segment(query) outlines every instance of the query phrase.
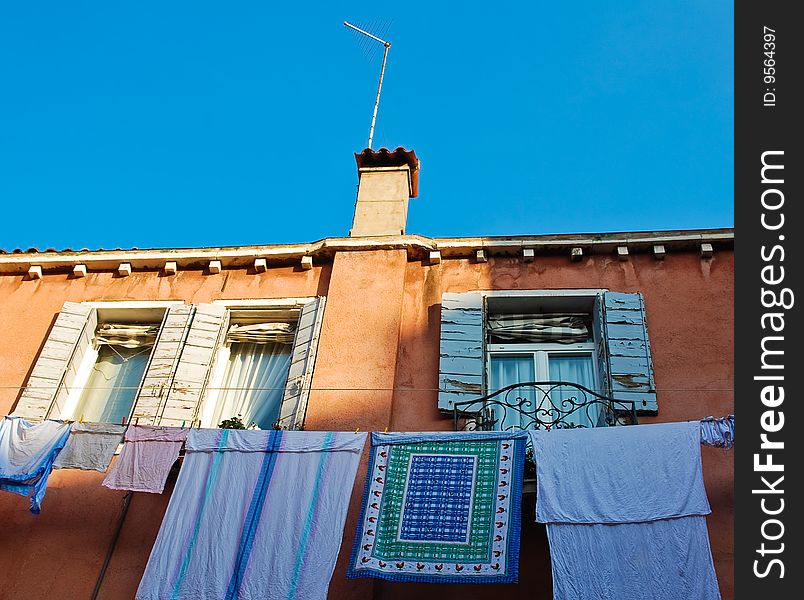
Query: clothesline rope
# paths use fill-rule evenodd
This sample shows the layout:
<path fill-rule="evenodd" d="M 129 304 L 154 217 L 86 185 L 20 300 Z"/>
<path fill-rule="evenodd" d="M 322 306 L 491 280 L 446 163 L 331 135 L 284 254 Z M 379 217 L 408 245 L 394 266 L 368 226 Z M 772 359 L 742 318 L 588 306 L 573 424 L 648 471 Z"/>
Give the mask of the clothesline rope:
<path fill-rule="evenodd" d="M 333 387 L 318 387 L 304 386 L 297 389 L 315 391 L 394 391 L 417 392 L 431 392 L 450 391 L 442 388 L 416 388 L 394 387 L 359 388 Z M 83 390 L 92 389 L 139 389 L 140 386 L 72 386 L 50 385 L 46 386 L 0 386 L 0 389 L 7 390 L 38 389 L 56 389 L 62 387 L 67 390 L 79 389 Z M 184 390 L 204 389 L 209 390 L 232 390 L 267 391 L 284 390 L 286 386 L 278 387 L 227 387 L 205 386 L 183 386 L 177 386 Z M 658 392 L 733 392 L 735 388 L 654 388 Z"/>

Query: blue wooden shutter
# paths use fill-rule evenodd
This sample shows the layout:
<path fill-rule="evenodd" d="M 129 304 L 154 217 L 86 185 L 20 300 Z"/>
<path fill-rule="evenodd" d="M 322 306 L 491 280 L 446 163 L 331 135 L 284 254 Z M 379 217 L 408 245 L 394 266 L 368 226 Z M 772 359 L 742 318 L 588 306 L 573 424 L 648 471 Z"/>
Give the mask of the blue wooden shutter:
<path fill-rule="evenodd" d="M 442 297 L 440 345 L 439 387 L 438 408 L 443 411 L 453 411 L 453 403 L 475 399 L 483 394 L 484 354 L 484 336 L 483 297 L 481 292 L 469 292 L 465 293 L 444 293 Z"/>
<path fill-rule="evenodd" d="M 603 297 L 603 311 L 607 365 L 607 381 L 613 398 L 634 401 L 637 412 L 656 413 L 658 409 L 650 346 L 646 323 L 644 301 L 641 293 L 604 292 Z"/>

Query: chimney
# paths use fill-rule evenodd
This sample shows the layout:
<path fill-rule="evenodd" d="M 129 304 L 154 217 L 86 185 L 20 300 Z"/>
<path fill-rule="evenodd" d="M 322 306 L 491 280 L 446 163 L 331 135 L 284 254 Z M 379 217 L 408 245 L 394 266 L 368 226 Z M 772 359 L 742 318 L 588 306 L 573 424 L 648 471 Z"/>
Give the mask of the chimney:
<path fill-rule="evenodd" d="M 419 162 L 414 151 L 400 147 L 393 151 L 383 148 L 376 151 L 367 149 L 355 154 L 358 170 L 359 183 L 353 223 L 350 232 L 351 237 L 398 235 L 404 234 L 407 216 L 408 200 L 418 195 L 418 180 Z"/>

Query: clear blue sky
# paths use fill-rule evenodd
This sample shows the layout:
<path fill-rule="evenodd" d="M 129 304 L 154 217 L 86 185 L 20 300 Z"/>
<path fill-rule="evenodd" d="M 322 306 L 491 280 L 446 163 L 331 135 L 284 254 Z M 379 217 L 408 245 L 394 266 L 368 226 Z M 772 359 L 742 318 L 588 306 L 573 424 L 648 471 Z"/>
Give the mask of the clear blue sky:
<path fill-rule="evenodd" d="M 421 160 L 420 197 L 411 202 L 407 231 L 430 236 L 499 235 L 717 227 L 733 226 L 733 2 L 721 0 L 675 0 L 488 3 L 376 2 L 57 1 L 0 3 L 0 248 L 171 247 L 300 242 L 348 234 L 357 184 L 353 153 L 365 147 L 381 52 L 370 62 L 342 21 L 390 21 L 391 50 L 374 146 L 414 148 Z"/>

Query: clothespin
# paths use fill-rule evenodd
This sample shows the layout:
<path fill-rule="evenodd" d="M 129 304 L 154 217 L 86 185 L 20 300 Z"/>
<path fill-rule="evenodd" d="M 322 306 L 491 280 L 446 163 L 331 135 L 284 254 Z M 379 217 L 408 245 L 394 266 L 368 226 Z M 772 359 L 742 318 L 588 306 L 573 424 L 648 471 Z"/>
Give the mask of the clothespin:
<path fill-rule="evenodd" d="M 388 427 L 387 425 L 384 429 L 384 433 L 388 433 Z"/>
<path fill-rule="evenodd" d="M 138 425 L 139 417 L 137 417 L 136 416 L 134 425 L 136 426 Z"/>
<path fill-rule="evenodd" d="M 126 425 L 126 417 L 124 416 L 122 417 L 121 418 L 121 425 L 124 426 Z"/>
<path fill-rule="evenodd" d="M 355 431 L 355 434 L 359 433 L 360 429 L 358 426 Z"/>
<path fill-rule="evenodd" d="M 185 425 L 185 421 L 183 420 L 181 425 L 181 429 L 184 429 Z"/>
<path fill-rule="evenodd" d="M 84 420 L 84 415 L 82 414 L 79 421 L 80 424 L 83 424 Z"/>

